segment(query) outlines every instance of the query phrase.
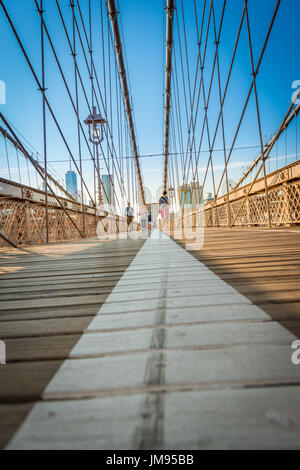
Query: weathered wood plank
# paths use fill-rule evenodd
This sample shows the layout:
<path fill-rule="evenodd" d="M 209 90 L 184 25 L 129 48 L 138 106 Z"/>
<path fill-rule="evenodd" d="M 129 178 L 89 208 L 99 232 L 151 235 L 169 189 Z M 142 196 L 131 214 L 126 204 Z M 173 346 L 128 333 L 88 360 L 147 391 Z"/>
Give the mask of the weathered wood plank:
<path fill-rule="evenodd" d="M 291 361 L 291 345 L 261 345 L 257 344 L 253 347 L 248 345 L 213 349 L 188 351 L 184 350 L 178 351 L 165 350 L 163 363 L 159 351 L 134 353 L 129 356 L 123 355 L 93 358 L 66 360 L 48 385 L 44 393 L 44 399 L 63 399 L 78 398 L 108 395 L 112 393 L 126 393 L 160 390 L 183 389 L 197 387 L 213 387 L 222 388 L 228 386 L 258 386 L 296 383 L 300 385 L 300 368 L 295 367 Z M 158 368 L 164 366 L 164 383 L 154 383 L 148 384 L 147 378 L 146 367 L 151 361 L 151 367 Z"/>
<path fill-rule="evenodd" d="M 151 411 L 164 415 L 165 439 L 163 444 L 166 448 L 180 445 L 213 448 L 221 441 L 227 449 L 234 442 L 239 445 L 239 435 L 251 446 L 258 434 L 252 430 L 262 428 L 262 439 L 257 441 L 271 447 L 281 442 L 283 449 L 299 443 L 298 429 L 290 416 L 290 403 L 299 408 L 299 395 L 294 394 L 300 383 L 300 370 L 291 363 L 291 341 L 300 335 L 300 261 L 299 234 L 286 231 L 214 229 L 206 231 L 205 245 L 201 251 L 188 253 L 179 249 L 178 245 L 163 241 L 162 246 L 129 240 L 112 241 L 103 243 L 93 240 L 30 248 L 32 255 L 22 255 L 14 250 L 0 251 L 1 291 L 0 327 L 8 344 L 8 365 L 0 369 L 1 388 L 0 395 L 4 412 L 10 402 L 22 403 L 38 400 L 42 395 L 47 399 L 62 397 L 67 400 L 60 404 L 43 402 L 36 407 L 37 413 L 16 445 L 30 447 L 35 425 L 42 429 L 41 417 L 52 408 L 53 424 L 45 418 L 41 446 L 47 441 L 53 448 L 61 446 L 51 424 L 57 425 L 57 419 L 69 426 L 76 440 L 78 429 L 72 420 L 83 423 L 87 412 L 97 417 L 94 424 L 98 429 L 105 425 L 111 443 L 139 447 L 138 432 L 146 424 L 142 414 Z M 178 440 L 176 415 L 183 425 L 192 423 L 185 432 L 186 441 Z M 79 412 L 73 398 L 102 397 L 79 402 L 83 419 L 78 420 Z M 21 412 L 12 421 L 11 430 L 25 418 Z M 90 442 L 83 438 L 84 448 L 92 448 L 93 440 L 90 436 Z M 252 395 L 250 390 L 226 390 L 227 388 L 254 387 Z M 248 423 L 249 432 L 242 433 L 240 422 Z M 220 416 L 226 425 L 214 420 L 214 416 Z M 118 290 L 111 292 L 122 275 Z M 119 409 L 117 425 L 113 418 Z M 143 245 L 139 257 L 133 257 Z M 199 414 L 190 418 L 197 407 Z M 7 432 L 2 438 L 3 442 L 9 438 Z M 220 431 L 209 432 L 210 426 Z M 69 446 L 65 439 L 61 448 Z M 72 359 L 63 360 L 72 352 Z M 260 399 L 260 409 L 255 402 Z M 57 404 L 62 412 L 57 413 Z M 81 334 L 88 328 L 89 333 Z"/>
<path fill-rule="evenodd" d="M 92 305 L 81 305 L 73 307 L 48 308 L 38 309 L 33 310 L 31 309 L 15 311 L 4 311 L 0 313 L 0 321 L 10 321 L 8 322 L 17 321 L 43 319 L 47 320 L 51 320 L 56 318 L 63 319 L 73 318 L 80 317 L 90 317 L 96 314 L 101 306 L 101 304 L 94 304 Z"/>
<path fill-rule="evenodd" d="M 87 316 L 85 317 L 73 317 L 71 322 L 69 317 L 67 318 L 41 319 L 24 321 L 24 320 L 17 321 L 1 322 L 1 339 L 16 338 L 20 338 L 40 336 L 50 336 L 71 334 L 81 334 L 89 324 L 93 318 L 93 316 Z"/>
<path fill-rule="evenodd" d="M 151 434 L 151 429 L 142 414 L 148 395 L 138 394 L 97 398 L 80 401 L 68 401 L 39 403 L 33 411 L 23 427 L 10 445 L 8 449 L 72 449 L 76 450 L 85 449 L 93 450 L 104 449 L 134 450 L 142 448 L 141 438 L 146 435 L 149 443 L 152 437 L 158 449 L 229 449 L 233 450 L 258 449 L 300 449 L 300 386 L 233 390 L 201 390 L 173 392 L 152 394 L 155 403 L 164 402 L 164 432 L 161 437 L 156 433 L 155 440 Z M 39 440 L 35 434 L 35 428 L 39 428 Z M 156 419 L 157 411 L 153 407 L 152 414 Z M 78 422 L 83 424 L 78 428 Z"/>
<path fill-rule="evenodd" d="M 0 390 L 0 403 L 22 403 L 39 401 L 47 385 L 59 368 L 63 361 L 38 361 L 36 362 L 12 363 L 5 366 L 1 366 L 0 371 L 0 381 L 1 385 Z"/>
<path fill-rule="evenodd" d="M 16 362 L 21 362 L 40 360 L 46 360 L 50 361 L 57 360 L 64 360 L 80 338 L 80 334 L 75 335 L 67 334 L 69 335 L 49 336 L 6 339 L 7 356 L 7 365 Z"/>
<path fill-rule="evenodd" d="M 91 321 L 122 274 L 144 242 L 140 241 L 123 241 L 101 242 L 94 239 L 75 242 L 65 242 L 43 246 L 29 247 L 26 253 L 11 249 L 0 249 L 0 283 L 1 287 L 0 328 L 0 338 L 6 340 L 7 352 L 7 365 L 0 367 L 0 406 L 1 422 L 6 424 L 0 428 L 0 444 L 5 445 L 22 422 L 34 403 L 41 398 L 43 392 L 49 382 Z M 11 408 L 16 412 L 11 414 Z"/>
<path fill-rule="evenodd" d="M 8 443 L 11 438 L 15 433 L 18 429 L 20 425 L 25 419 L 32 409 L 35 403 L 29 403 L 19 404 L 15 403 L 13 404 L 0 404 L 0 421 L 1 425 L 0 430 L 0 449 L 3 449 Z"/>

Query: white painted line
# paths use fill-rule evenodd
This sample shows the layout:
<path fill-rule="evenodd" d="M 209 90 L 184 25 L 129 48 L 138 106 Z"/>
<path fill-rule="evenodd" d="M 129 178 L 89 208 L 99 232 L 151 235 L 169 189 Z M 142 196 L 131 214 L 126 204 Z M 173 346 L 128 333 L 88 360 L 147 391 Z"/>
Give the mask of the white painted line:
<path fill-rule="evenodd" d="M 243 450 L 248 449 L 287 449 L 300 449 L 300 437 L 299 386 L 253 389 L 234 389 L 171 392 L 165 394 L 164 407 L 164 435 L 159 449 L 200 449 L 204 450 L 233 449 Z M 25 421 L 22 432 L 17 434 L 7 449 L 34 450 L 52 449 L 57 450 L 106 450 L 110 449 L 127 450 L 137 450 L 137 430 L 141 426 L 140 411 L 146 398 L 145 394 L 132 394 L 82 400 L 38 403 L 31 413 L 31 419 Z"/>
<path fill-rule="evenodd" d="M 204 428 L 211 440 L 211 427 L 220 425 L 222 430 L 206 446 L 213 448 L 220 441 L 227 445 L 242 442 L 245 447 L 259 436 L 261 413 L 268 413 L 269 419 L 281 421 L 281 414 L 290 406 L 285 394 L 281 390 L 274 399 L 280 406 L 280 414 L 268 409 L 270 394 L 262 392 L 258 411 L 255 394 L 248 391 L 223 390 L 208 394 L 204 391 L 205 387 L 233 387 L 243 385 L 289 383 L 300 384 L 300 369 L 291 364 L 291 343 L 295 337 L 276 322 L 269 322 L 270 317 L 165 235 L 159 240 L 157 231 L 156 238 L 147 240 L 108 297 L 105 303 L 51 381 L 45 390 L 44 401 L 36 404 L 9 445 L 9 449 L 44 448 L 110 449 L 134 449 L 147 442 L 150 449 L 157 437 L 156 416 L 164 420 L 164 432 L 159 434 L 162 448 L 179 448 L 186 443 L 195 445 L 196 436 L 199 442 L 205 441 Z M 268 441 L 272 426 L 269 422 L 264 425 L 258 444 Z M 286 442 L 287 430 L 278 426 L 276 430 L 274 442 Z M 291 390 L 290 395 L 294 408 L 300 405 L 300 397 Z M 228 435 L 227 427 L 232 425 L 237 428 L 237 441 Z M 299 442 L 299 426 L 291 432 L 291 442 Z M 246 430 L 253 419 L 253 430 L 243 434 L 238 430 L 241 422 Z M 168 390 L 167 394 L 149 393 L 154 390 Z M 196 390 L 189 392 L 171 392 L 187 388 Z M 239 400 L 236 413 L 235 400 Z M 86 400 L 73 401 L 78 397 Z M 246 414 L 244 408 L 248 402 Z"/>
<path fill-rule="evenodd" d="M 132 292 L 128 289 L 125 291 L 117 292 L 110 295 L 106 302 L 108 304 L 112 302 L 117 302 L 140 301 L 163 298 L 175 298 L 179 297 L 182 299 L 192 296 L 200 296 L 215 295 L 218 291 L 218 295 L 223 294 L 236 294 L 235 289 L 225 283 L 221 284 L 217 283 L 213 283 L 212 285 L 208 286 L 203 286 L 196 288 L 191 287 L 187 287 L 181 288 L 182 287 L 172 288 L 167 285 L 167 291 L 162 293 L 160 287 L 155 288 L 150 290 L 146 289 L 142 291 L 138 292 L 133 288 Z"/>
<path fill-rule="evenodd" d="M 183 277 L 179 280 L 167 280 L 166 284 L 168 288 L 174 289 L 178 288 L 178 284 L 180 283 L 181 289 L 191 288 L 191 284 L 197 282 L 201 283 L 203 287 L 215 287 L 215 289 L 222 286 L 229 285 L 220 279 L 211 278 L 207 278 L 197 277 L 195 278 L 191 276 L 189 280 Z M 118 292 L 125 292 L 146 291 L 159 289 L 161 286 L 161 282 L 148 282 L 142 279 L 138 283 L 138 280 L 126 280 L 126 279 L 119 282 L 118 287 Z"/>
<path fill-rule="evenodd" d="M 260 323 L 227 323 L 220 328 L 219 323 L 207 324 L 196 324 L 182 328 L 182 326 L 167 329 L 165 333 L 165 340 L 164 347 L 169 349 L 180 348 L 206 348 L 212 346 L 224 346 L 240 344 L 291 344 L 291 335 L 287 330 L 283 331 L 281 325 L 271 322 L 262 324 Z M 83 335 L 71 353 L 71 357 L 75 357 L 79 358 L 100 356 L 105 354 L 147 350 L 150 349 L 152 336 L 151 328 L 145 329 L 120 331 L 103 334 L 103 332 L 93 333 Z"/>
<path fill-rule="evenodd" d="M 255 382 L 268 383 L 274 383 L 283 382 L 300 384 L 300 369 L 294 366 L 290 359 L 291 345 L 275 344 L 267 345 L 253 344 L 255 345 L 232 346 L 228 348 L 222 348 L 198 350 L 166 350 L 164 354 L 164 372 L 165 376 L 164 385 L 182 385 L 186 384 L 205 385 L 216 383 L 241 383 L 250 384 Z M 66 360 L 47 388 L 44 397 L 50 399 L 86 398 L 103 394 L 117 392 L 147 389 L 149 385 L 145 384 L 145 372 L 151 358 L 151 350 L 144 352 L 136 352 L 130 355 L 111 355 L 106 357 L 71 359 Z M 160 362 L 157 357 L 154 366 L 159 367 Z"/>
<path fill-rule="evenodd" d="M 204 307 L 189 307 L 166 310 L 166 325 L 171 324 L 197 323 L 208 322 L 231 321 L 269 321 L 270 317 L 258 307 L 253 305 L 243 305 L 242 309 L 240 305 L 236 305 Z M 156 312 L 150 311 L 145 312 L 127 313 L 96 316 L 86 331 L 105 331 L 114 329 L 119 330 L 123 328 L 136 328 L 149 326 L 152 327 L 155 322 Z"/>

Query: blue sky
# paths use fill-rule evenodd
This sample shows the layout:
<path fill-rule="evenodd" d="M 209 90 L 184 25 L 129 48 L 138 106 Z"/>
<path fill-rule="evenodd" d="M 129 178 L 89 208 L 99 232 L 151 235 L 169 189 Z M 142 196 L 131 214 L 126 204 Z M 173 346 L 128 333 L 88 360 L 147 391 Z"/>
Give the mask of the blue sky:
<path fill-rule="evenodd" d="M 163 153 L 163 55 L 164 19 L 163 0 L 120 0 L 120 11 L 126 45 L 126 51 L 140 155 Z M 300 5 L 298 0 L 283 0 L 281 4 L 257 80 L 261 114 L 263 134 L 269 135 L 276 130 L 290 103 L 292 82 L 300 78 L 298 51 L 298 34 Z M 42 153 L 41 96 L 4 15 L 0 7 L 0 77 L 7 85 L 7 105 L 0 105 L 0 109 L 24 136 Z M 251 83 L 251 72 L 246 30 L 244 24 L 224 111 L 226 143 L 230 147 L 240 114 Z M 79 157 L 76 133 L 76 120 L 48 44 L 46 44 L 46 65 L 47 95 L 76 159 Z M 5 0 L 5 4 L 35 68 L 40 78 L 40 22 L 33 0 Z M 229 0 L 227 4 L 220 47 L 220 67 L 222 90 L 224 87 L 244 0 Z M 45 18 L 72 93 L 74 92 L 73 63 L 58 15 L 54 0 L 45 0 Z M 252 32 L 254 61 L 257 62 L 276 1 L 272 0 L 249 0 L 249 13 Z M 48 115 L 48 158 L 58 174 L 63 177 L 69 166 L 69 156 L 52 121 Z M 191 83 L 194 83 L 197 52 L 197 41 L 193 0 L 184 0 L 184 4 Z M 259 142 L 254 99 L 253 95 L 236 143 L 237 147 L 258 146 Z M 162 156 L 142 158 L 141 162 L 145 185 L 154 195 L 162 182 Z M 104 95 L 100 17 L 100 0 L 92 0 L 93 10 L 93 21 L 94 57 L 102 90 Z M 234 150 L 229 177 L 236 181 L 241 173 L 241 163 L 254 159 L 259 150 L 258 149 Z M 208 117 L 212 134 L 219 108 L 217 83 L 214 82 Z M 207 89 L 214 51 L 214 36 L 211 28 L 209 34 L 204 82 Z M 182 81 L 179 72 L 180 100 L 182 115 L 182 126 L 186 141 L 186 124 Z M 71 29 L 71 13 L 68 0 L 61 0 L 60 4 L 70 33 Z M 216 178 L 220 176 L 224 158 L 222 152 L 214 152 Z M 80 50 L 78 59 L 84 81 L 89 91 L 88 73 Z M 85 177 L 92 192 L 93 176 L 90 162 L 84 162 Z M 5 176 L 6 163 L 3 145 L 0 141 L 0 162 L 1 175 Z M 203 119 L 203 101 L 201 96 L 199 111 L 199 127 L 195 136 L 198 143 Z M 83 121 L 89 111 L 80 92 L 80 114 Z M 201 175 L 206 167 L 207 153 L 200 153 L 199 170 Z M 223 1 L 219 0 L 215 2 L 216 22 L 218 26 Z M 183 42 L 181 0 L 177 4 L 180 33 Z M 180 60 L 175 18 L 175 49 L 178 71 Z M 88 0 L 81 0 L 82 11 L 87 19 Z M 289 154 L 295 154 L 292 132 L 289 139 Z M 197 0 L 198 22 L 202 13 L 203 0 Z M 217 134 L 215 148 L 222 147 L 221 134 Z M 113 124 L 115 139 L 117 143 L 117 125 L 114 117 Z M 205 135 L 202 150 L 207 150 L 208 143 Z M 84 147 L 82 156 L 88 159 L 88 152 Z M 107 68 L 108 50 L 106 41 L 105 50 Z M 283 155 L 284 149 L 280 145 L 279 154 Z M 211 182 L 209 178 L 207 190 L 211 190 Z M 113 102 L 116 94 L 113 90 L 112 95 Z M 103 172 L 107 173 L 102 161 Z M 114 106 L 113 116 L 117 113 Z"/>

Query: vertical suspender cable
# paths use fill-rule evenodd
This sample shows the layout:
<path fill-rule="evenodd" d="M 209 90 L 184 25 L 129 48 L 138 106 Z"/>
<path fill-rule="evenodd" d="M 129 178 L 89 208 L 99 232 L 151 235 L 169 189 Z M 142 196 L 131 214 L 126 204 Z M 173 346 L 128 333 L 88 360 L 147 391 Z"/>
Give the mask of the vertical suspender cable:
<path fill-rule="evenodd" d="M 75 18 L 74 9 L 75 7 L 74 0 L 70 1 L 70 6 L 72 10 L 72 15 L 73 37 L 73 50 L 72 54 L 74 59 L 74 71 L 75 93 L 75 99 L 77 119 L 77 125 L 78 145 L 79 159 L 80 175 L 81 197 L 82 226 L 82 231 L 84 236 L 86 236 L 85 218 L 84 207 L 84 201 L 83 178 L 82 158 L 81 137 L 80 127 L 79 108 L 79 104 L 78 81 L 78 76 L 76 60 L 76 37 Z"/>
<path fill-rule="evenodd" d="M 122 83 L 124 100 L 125 106 L 128 122 L 132 146 L 133 155 L 135 159 L 140 192 L 143 203 L 145 205 L 145 198 L 140 165 L 136 138 L 132 110 L 130 100 L 130 96 L 129 91 L 125 65 L 124 60 L 119 26 L 118 19 L 118 13 L 116 9 L 115 0 L 108 0 L 107 2 L 110 19 L 115 43 L 115 49 L 118 61 L 119 71 Z"/>
<path fill-rule="evenodd" d="M 11 174 L 9 160 L 8 149 L 7 144 L 7 140 L 5 136 L 4 137 L 5 149 L 6 153 L 7 165 L 9 177 L 9 180 L 11 180 Z"/>
<path fill-rule="evenodd" d="M 44 180 L 45 202 L 45 211 L 46 233 L 46 243 L 49 243 L 49 219 L 48 196 L 48 192 L 47 169 L 47 140 L 46 117 L 46 111 L 45 90 L 46 92 L 45 85 L 45 59 L 44 36 L 44 26 L 43 17 L 44 13 L 43 6 L 43 0 L 40 0 L 40 12 L 41 24 L 41 47 L 42 69 L 42 102 L 43 124 L 43 132 L 44 154 Z"/>

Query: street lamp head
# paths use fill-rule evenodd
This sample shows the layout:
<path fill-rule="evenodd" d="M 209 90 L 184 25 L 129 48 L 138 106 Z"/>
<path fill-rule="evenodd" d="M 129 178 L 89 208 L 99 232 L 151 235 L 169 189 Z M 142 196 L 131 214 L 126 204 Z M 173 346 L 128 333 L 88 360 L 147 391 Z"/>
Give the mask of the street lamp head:
<path fill-rule="evenodd" d="M 107 121 L 101 116 L 102 115 L 97 113 L 96 107 L 94 107 L 93 110 L 93 114 L 88 116 L 84 122 L 86 125 L 101 124 L 105 124 Z"/>
<path fill-rule="evenodd" d="M 85 124 L 88 125 L 89 129 L 89 141 L 96 145 L 100 144 L 104 139 L 103 134 L 103 126 L 108 122 L 101 116 L 102 115 L 97 113 L 97 111 L 96 107 L 93 107 L 93 114 L 88 116 L 84 121 Z"/>

